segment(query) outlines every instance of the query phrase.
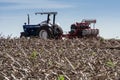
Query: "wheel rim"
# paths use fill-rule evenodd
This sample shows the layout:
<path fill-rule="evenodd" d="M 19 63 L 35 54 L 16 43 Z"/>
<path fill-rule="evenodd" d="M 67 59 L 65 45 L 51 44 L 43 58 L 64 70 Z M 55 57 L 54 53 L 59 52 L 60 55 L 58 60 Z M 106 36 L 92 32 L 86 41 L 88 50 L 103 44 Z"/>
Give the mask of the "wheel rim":
<path fill-rule="evenodd" d="M 48 37 L 47 31 L 45 30 L 41 30 L 39 34 L 39 37 L 43 39 L 47 39 Z"/>

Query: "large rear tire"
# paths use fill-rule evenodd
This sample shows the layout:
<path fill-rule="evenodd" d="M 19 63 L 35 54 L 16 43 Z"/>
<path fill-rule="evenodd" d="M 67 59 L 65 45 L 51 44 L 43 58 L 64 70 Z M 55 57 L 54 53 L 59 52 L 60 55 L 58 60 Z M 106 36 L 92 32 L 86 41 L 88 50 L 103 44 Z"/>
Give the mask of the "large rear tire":
<path fill-rule="evenodd" d="M 54 27 L 55 31 L 54 29 L 55 33 L 54 31 L 55 37 L 55 39 L 57 39 L 61 38 L 62 34 L 63 36 L 63 31 L 61 27 L 59 25 L 55 24 Z"/>

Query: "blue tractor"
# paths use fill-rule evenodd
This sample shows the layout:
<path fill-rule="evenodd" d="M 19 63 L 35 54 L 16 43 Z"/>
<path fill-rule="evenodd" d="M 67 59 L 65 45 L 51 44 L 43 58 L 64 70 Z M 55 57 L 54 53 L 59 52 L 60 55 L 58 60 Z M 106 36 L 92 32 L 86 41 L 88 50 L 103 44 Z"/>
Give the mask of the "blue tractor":
<path fill-rule="evenodd" d="M 57 14 L 57 12 L 39 12 L 35 13 L 35 15 L 39 14 L 43 15 L 47 15 L 47 20 L 45 21 L 43 21 L 39 24 L 33 25 L 30 24 L 30 19 L 28 14 L 28 24 L 25 23 L 23 26 L 23 30 L 25 31 L 21 32 L 20 38 L 21 37 L 38 37 L 44 39 L 56 39 L 61 38 L 62 34 L 63 34 L 63 30 L 62 29 L 59 25 L 55 23 L 55 18 Z M 51 21 L 50 22 L 51 18 L 50 20 L 51 16 L 50 18 L 51 15 L 53 19 L 52 18 L 52 23 L 50 23 Z"/>

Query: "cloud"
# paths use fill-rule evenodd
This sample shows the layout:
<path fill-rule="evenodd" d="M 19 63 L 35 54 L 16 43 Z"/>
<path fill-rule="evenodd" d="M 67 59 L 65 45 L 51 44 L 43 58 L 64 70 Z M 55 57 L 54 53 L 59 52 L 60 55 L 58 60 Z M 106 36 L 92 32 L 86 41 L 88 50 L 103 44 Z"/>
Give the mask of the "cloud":
<path fill-rule="evenodd" d="M 5 1 L 0 1 L 0 3 L 4 3 L 5 5 L 5 2 L 7 6 L 0 6 L 0 10 L 8 10 L 21 9 L 27 9 L 25 8 L 29 9 L 33 9 L 38 8 L 47 9 L 45 8 L 50 9 L 55 9 L 66 8 L 70 8 L 74 6 L 58 1 L 50 0 L 30 0 L 32 1 L 28 0 L 3 0 Z"/>

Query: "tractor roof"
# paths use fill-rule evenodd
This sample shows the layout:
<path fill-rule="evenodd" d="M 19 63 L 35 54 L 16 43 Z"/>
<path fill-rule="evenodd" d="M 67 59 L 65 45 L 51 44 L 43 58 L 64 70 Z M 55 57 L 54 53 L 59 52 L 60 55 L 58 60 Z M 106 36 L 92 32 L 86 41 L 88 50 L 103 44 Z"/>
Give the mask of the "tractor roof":
<path fill-rule="evenodd" d="M 56 12 L 36 12 L 35 15 L 39 14 L 43 15 L 44 14 L 48 14 L 51 15 L 49 14 L 55 15 L 58 13 Z"/>

